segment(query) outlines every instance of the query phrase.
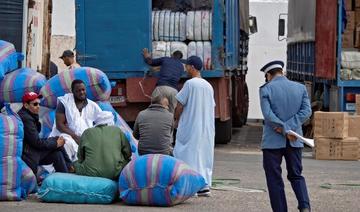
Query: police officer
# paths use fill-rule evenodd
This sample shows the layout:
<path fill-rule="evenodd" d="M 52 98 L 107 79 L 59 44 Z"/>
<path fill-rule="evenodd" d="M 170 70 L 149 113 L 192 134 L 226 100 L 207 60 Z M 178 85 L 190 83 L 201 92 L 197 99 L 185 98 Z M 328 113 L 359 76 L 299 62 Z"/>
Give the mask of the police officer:
<path fill-rule="evenodd" d="M 299 211 L 310 211 L 310 203 L 305 180 L 302 174 L 302 153 L 303 143 L 295 137 L 286 133 L 290 130 L 295 131 L 302 136 L 302 124 L 310 117 L 312 113 L 307 91 L 304 85 L 288 80 L 283 74 L 283 70 L 284 63 L 281 61 L 272 61 L 264 66 L 261 70 L 265 75 L 267 82 L 260 89 L 260 97 L 261 107 L 264 118 L 263 136 L 262 140 L 263 162 L 263 167 L 265 172 L 272 210 L 276 212 L 283 212 L 287 211 L 287 205 L 282 176 L 281 162 L 283 157 L 285 158 L 287 171 L 287 177 L 291 184 L 297 198 Z"/>

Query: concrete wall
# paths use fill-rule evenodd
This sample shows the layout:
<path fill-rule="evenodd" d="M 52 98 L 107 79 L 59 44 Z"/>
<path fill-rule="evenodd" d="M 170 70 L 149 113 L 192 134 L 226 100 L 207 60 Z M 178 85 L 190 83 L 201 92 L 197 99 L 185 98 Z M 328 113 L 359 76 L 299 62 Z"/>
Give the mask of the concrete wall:
<path fill-rule="evenodd" d="M 248 63 L 249 69 L 247 77 L 247 85 L 248 83 L 250 101 L 248 119 L 262 119 L 263 117 L 261 111 L 259 97 L 259 87 L 264 84 L 265 81 L 264 74 L 259 71 L 263 65 L 272 60 L 281 60 L 286 61 L 286 40 L 282 41 L 278 41 L 278 18 L 280 13 L 287 13 L 287 1 L 283 0 L 272 0 L 274 1 L 266 0 L 252 0 L 250 3 L 250 15 L 257 17 L 258 32 L 256 34 L 250 35 L 249 51 L 249 59 Z"/>

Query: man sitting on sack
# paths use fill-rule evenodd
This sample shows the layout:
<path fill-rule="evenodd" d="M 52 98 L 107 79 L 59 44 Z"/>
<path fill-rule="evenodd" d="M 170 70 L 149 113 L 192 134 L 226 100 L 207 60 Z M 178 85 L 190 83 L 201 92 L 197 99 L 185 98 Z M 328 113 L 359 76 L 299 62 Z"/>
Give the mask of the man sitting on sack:
<path fill-rule="evenodd" d="M 113 180 L 117 180 L 122 170 L 131 159 L 131 148 L 129 142 L 119 127 L 114 126 L 114 118 L 112 113 L 107 111 L 98 112 L 95 122 L 95 127 L 85 130 L 81 137 L 78 152 L 78 161 L 74 165 L 76 174 L 81 175 L 107 178 Z"/>
<path fill-rule="evenodd" d="M 69 93 L 61 97 L 58 97 L 58 102 L 56 110 L 55 124 L 54 125 L 50 137 L 61 136 L 65 139 L 65 143 L 64 147 L 69 157 L 72 161 L 76 161 L 77 159 L 78 144 L 80 143 L 80 137 L 85 130 L 92 127 L 95 120 L 98 114 L 102 111 L 100 107 L 94 102 L 86 98 L 86 90 L 85 85 L 83 81 L 77 79 L 72 82 L 71 87 L 72 93 Z"/>

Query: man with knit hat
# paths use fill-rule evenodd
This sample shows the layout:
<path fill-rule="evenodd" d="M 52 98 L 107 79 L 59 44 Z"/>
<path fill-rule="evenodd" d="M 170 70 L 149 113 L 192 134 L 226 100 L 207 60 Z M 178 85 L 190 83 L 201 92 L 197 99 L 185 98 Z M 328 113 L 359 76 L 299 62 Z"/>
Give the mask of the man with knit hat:
<path fill-rule="evenodd" d="M 114 118 L 112 113 L 107 111 L 103 111 L 98 113 L 95 122 L 95 126 L 84 131 L 81 137 L 78 152 L 78 161 L 74 165 L 76 174 L 97 177 L 101 177 L 115 180 L 118 178 L 121 171 L 131 159 L 131 150 L 129 142 L 122 131 L 118 127 L 114 126 Z"/>

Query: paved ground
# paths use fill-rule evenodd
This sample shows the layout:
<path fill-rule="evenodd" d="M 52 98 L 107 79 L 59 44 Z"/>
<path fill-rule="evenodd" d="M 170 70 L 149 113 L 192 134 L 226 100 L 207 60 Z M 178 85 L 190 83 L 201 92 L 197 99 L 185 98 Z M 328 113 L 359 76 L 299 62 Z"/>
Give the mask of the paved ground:
<path fill-rule="evenodd" d="M 39 212 L 46 211 L 63 212 L 72 211 L 70 212 L 125 211 L 206 211 L 252 211 L 257 212 L 271 211 L 267 194 L 266 189 L 265 177 L 262 168 L 262 157 L 261 153 L 258 149 L 261 135 L 261 127 L 257 124 L 252 123 L 248 126 L 234 130 L 232 143 L 226 145 L 216 146 L 215 159 L 214 179 L 223 179 L 218 181 L 218 190 L 213 190 L 211 198 L 193 198 L 180 205 L 170 208 L 144 207 L 130 207 L 119 203 L 103 206 L 89 205 L 52 204 L 40 203 L 33 195 L 29 200 L 20 202 L 0 202 L 0 212 L 30 211 Z M 325 212 L 342 211 L 356 212 L 360 211 L 360 204 L 358 203 L 360 199 L 360 162 L 354 161 L 319 161 L 311 159 L 311 153 L 308 149 L 304 154 L 304 176 L 306 177 L 312 205 L 313 211 Z M 290 184 L 286 181 L 286 189 L 289 211 L 296 211 L 297 203 L 294 195 L 292 192 Z M 232 185 L 224 185 L 231 180 Z M 284 180 L 286 176 L 286 171 L 284 171 Z"/>

